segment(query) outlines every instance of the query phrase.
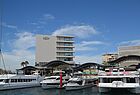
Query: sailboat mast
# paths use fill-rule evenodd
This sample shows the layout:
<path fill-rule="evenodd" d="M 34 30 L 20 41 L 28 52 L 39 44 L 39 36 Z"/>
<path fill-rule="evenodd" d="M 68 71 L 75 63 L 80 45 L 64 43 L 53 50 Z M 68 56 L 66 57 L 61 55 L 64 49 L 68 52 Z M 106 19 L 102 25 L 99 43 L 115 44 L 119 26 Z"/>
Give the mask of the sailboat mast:
<path fill-rule="evenodd" d="M 0 54 L 2 50 L 1 51 L 2 47 L 2 29 L 3 31 L 2 26 L 3 13 L 3 9 L 2 0 L 0 4 L 1 4 L 0 7 L 1 5 L 0 10 Z"/>
<path fill-rule="evenodd" d="M 2 39 L 3 25 L 3 4 L 2 0 L 1 0 L 1 4 L 0 7 L 1 5 L 0 10 L 0 64 L 2 61 L 4 68 L 5 72 L 6 70 L 4 59 L 2 52 Z"/>

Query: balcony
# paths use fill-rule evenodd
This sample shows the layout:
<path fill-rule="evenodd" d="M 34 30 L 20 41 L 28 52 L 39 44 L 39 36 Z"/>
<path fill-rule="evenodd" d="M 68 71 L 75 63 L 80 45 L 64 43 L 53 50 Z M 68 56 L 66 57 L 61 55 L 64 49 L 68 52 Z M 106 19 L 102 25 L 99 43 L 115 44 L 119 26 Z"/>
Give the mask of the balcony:
<path fill-rule="evenodd" d="M 74 58 L 74 56 L 70 56 L 60 55 L 55 56 L 58 58 Z"/>
<path fill-rule="evenodd" d="M 69 53 L 73 52 L 72 53 L 75 51 L 71 50 L 58 50 L 55 52 L 63 52 L 61 53 L 65 52 L 63 53 L 71 52 Z"/>
<path fill-rule="evenodd" d="M 74 48 L 74 46 L 72 45 L 58 45 L 55 47 L 69 47 Z"/>
<path fill-rule="evenodd" d="M 74 41 L 72 40 L 58 40 L 55 42 L 59 42 L 68 43 L 74 43 Z"/>

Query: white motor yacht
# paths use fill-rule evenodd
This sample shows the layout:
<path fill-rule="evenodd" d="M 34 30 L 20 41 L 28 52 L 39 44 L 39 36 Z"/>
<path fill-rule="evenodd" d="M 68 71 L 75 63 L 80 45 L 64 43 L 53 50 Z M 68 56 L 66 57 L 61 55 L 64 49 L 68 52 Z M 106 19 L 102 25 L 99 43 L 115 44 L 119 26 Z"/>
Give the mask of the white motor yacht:
<path fill-rule="evenodd" d="M 0 90 L 4 90 L 15 89 L 22 88 L 33 87 L 40 86 L 40 81 L 42 81 L 42 77 L 39 75 L 24 75 L 10 74 L 3 74 L 5 75 L 0 75 Z"/>
<path fill-rule="evenodd" d="M 68 90 L 76 90 L 85 88 L 94 86 L 95 84 L 96 79 L 97 81 L 97 76 L 94 77 L 92 76 L 93 77 L 83 76 L 83 74 L 79 74 L 81 73 L 77 74 L 79 73 L 75 74 L 74 73 L 74 77 L 69 79 L 68 83 L 65 85 L 65 89 Z"/>
<path fill-rule="evenodd" d="M 99 73 L 99 77 L 98 75 L 99 81 L 99 85 L 98 83 L 99 91 L 100 92 L 105 92 L 116 91 L 120 91 L 120 89 L 123 91 L 128 91 L 132 93 L 140 93 L 140 85 L 139 72 L 137 71 L 126 71 L 122 68 L 117 68 L 113 69 L 107 69 L 103 72 L 104 71 L 100 72 Z"/>
<path fill-rule="evenodd" d="M 43 89 L 57 88 L 60 88 L 60 71 L 54 71 L 54 75 L 53 76 L 45 77 L 43 81 L 40 82 Z M 64 71 L 62 71 L 62 86 L 68 82 L 69 77 L 67 77 L 64 73 Z"/>

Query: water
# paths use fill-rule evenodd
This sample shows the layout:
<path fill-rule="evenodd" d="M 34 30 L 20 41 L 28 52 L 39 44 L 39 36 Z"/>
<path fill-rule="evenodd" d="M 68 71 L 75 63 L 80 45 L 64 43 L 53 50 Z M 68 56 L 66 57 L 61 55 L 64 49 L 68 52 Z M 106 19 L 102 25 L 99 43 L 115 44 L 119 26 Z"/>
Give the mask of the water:
<path fill-rule="evenodd" d="M 98 88 L 96 87 L 89 88 L 80 90 L 70 91 L 65 91 L 65 89 L 54 89 L 44 90 L 39 87 L 35 88 L 18 89 L 14 90 L 0 91 L 0 95 L 135 95 L 137 94 L 123 93 L 119 93 L 121 92 L 114 93 L 102 94 L 98 93 Z"/>

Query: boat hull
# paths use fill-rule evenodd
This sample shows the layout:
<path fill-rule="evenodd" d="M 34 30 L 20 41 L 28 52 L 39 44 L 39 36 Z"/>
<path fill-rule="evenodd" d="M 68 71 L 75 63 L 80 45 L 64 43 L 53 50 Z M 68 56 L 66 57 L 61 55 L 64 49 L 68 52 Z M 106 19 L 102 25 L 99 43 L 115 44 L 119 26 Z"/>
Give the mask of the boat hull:
<path fill-rule="evenodd" d="M 46 83 L 42 83 L 41 86 L 43 89 L 51 89 L 56 88 L 60 88 L 60 83 L 50 83 L 52 84 Z M 68 82 L 63 82 L 62 86 L 63 85 L 67 83 Z M 62 87 L 63 89 L 63 86 Z"/>
<path fill-rule="evenodd" d="M 140 87 L 132 88 L 105 88 L 99 87 L 99 92 L 102 93 L 115 92 L 117 93 L 120 92 L 118 93 L 123 92 L 121 93 L 126 92 L 136 93 L 136 94 L 140 93 Z"/>
<path fill-rule="evenodd" d="M 40 86 L 40 83 L 26 83 L 22 84 L 24 83 L 20 84 L 21 83 L 17 84 L 9 84 L 11 83 L 8 84 L 0 85 L 0 91 L 5 90 L 19 89 L 25 88 L 38 87 Z"/>
<path fill-rule="evenodd" d="M 77 86 L 65 86 L 65 89 L 68 90 L 77 90 L 87 88 L 94 86 L 95 85 L 81 85 Z"/>

